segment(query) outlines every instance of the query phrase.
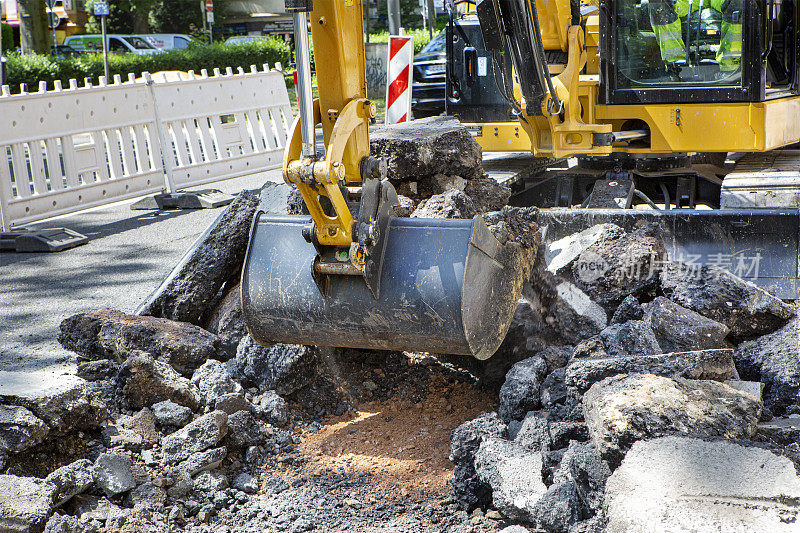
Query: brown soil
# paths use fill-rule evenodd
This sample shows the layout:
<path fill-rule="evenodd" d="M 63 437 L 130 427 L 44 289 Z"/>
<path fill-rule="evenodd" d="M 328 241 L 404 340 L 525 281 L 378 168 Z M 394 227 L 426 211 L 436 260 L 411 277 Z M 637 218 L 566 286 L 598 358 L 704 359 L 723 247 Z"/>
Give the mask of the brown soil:
<path fill-rule="evenodd" d="M 396 489 L 398 497 L 431 492 L 449 494 L 453 468 L 449 460 L 451 431 L 461 424 L 492 408 L 491 398 L 468 383 L 447 383 L 445 379 L 437 377 L 431 379 L 427 396 L 417 404 L 402 400 L 375 401 L 359 404 L 356 412 L 325 420 L 318 432 L 304 434 L 298 448 L 311 472 L 321 473 L 329 469 L 345 468 L 356 473 L 372 473 L 382 489 Z"/>

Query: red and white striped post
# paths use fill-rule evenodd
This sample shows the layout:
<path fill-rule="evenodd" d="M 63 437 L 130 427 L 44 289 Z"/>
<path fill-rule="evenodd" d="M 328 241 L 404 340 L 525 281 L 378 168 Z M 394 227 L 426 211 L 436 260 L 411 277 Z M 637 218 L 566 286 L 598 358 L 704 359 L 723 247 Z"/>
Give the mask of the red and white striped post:
<path fill-rule="evenodd" d="M 413 42 L 413 37 L 401 36 L 389 36 L 389 58 L 387 72 L 388 78 L 387 82 L 386 111 L 385 124 L 391 124 L 405 122 L 409 120 L 411 109 L 411 100 L 414 47 Z"/>

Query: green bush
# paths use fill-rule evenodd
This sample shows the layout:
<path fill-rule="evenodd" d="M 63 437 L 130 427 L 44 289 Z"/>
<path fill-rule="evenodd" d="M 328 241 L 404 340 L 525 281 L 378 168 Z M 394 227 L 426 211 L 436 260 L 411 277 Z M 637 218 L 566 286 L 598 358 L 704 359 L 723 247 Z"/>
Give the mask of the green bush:
<path fill-rule="evenodd" d="M 250 65 L 256 65 L 260 69 L 262 64 L 267 63 L 272 67 L 276 61 L 286 65 L 290 62 L 290 48 L 285 41 L 278 39 L 270 39 L 237 45 L 214 44 L 210 45 L 200 45 L 169 51 L 154 55 L 110 54 L 109 59 L 110 76 L 118 74 L 125 80 L 130 72 L 139 77 L 143 72 L 184 71 L 194 70 L 198 74 L 203 68 L 211 73 L 214 68 L 241 67 L 249 71 Z M 96 79 L 104 73 L 102 54 L 83 54 L 68 58 L 60 59 L 47 55 L 33 55 L 11 54 L 8 58 L 8 84 L 13 92 L 19 91 L 20 84 L 27 84 L 30 90 L 36 90 L 40 81 L 46 81 L 49 89 L 57 79 L 66 87 L 72 77 L 82 85 L 84 78 Z"/>

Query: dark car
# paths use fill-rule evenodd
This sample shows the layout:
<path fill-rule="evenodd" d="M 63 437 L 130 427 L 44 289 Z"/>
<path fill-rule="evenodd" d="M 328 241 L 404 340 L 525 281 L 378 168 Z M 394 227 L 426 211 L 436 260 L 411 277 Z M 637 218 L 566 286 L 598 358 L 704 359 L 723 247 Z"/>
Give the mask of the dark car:
<path fill-rule="evenodd" d="M 445 111 L 446 63 L 446 32 L 442 31 L 429 42 L 414 58 L 414 66 L 412 86 L 412 113 L 415 118 L 419 118 L 441 114 Z"/>

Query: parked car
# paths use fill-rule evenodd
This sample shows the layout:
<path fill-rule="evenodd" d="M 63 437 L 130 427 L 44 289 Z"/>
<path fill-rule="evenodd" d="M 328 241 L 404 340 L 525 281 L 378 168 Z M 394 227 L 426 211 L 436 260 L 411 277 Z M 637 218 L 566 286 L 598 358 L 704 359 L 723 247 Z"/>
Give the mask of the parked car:
<path fill-rule="evenodd" d="M 148 55 L 160 53 L 160 50 L 157 49 L 144 39 L 135 35 L 107 34 L 109 52 L 116 53 L 130 53 L 140 55 Z M 70 36 L 65 39 L 64 44 L 80 52 L 102 52 L 102 35 L 98 34 L 86 34 Z"/>
<path fill-rule="evenodd" d="M 414 58 L 414 64 L 412 86 L 412 100 L 411 105 L 414 118 L 420 118 L 428 116 L 438 115 L 444 112 L 445 108 L 446 74 L 446 32 L 442 31 L 429 42 Z"/>
<path fill-rule="evenodd" d="M 194 44 L 202 44 L 198 40 L 191 36 L 186 34 L 140 34 L 136 36 L 145 40 L 155 48 L 162 51 L 186 48 Z"/>

